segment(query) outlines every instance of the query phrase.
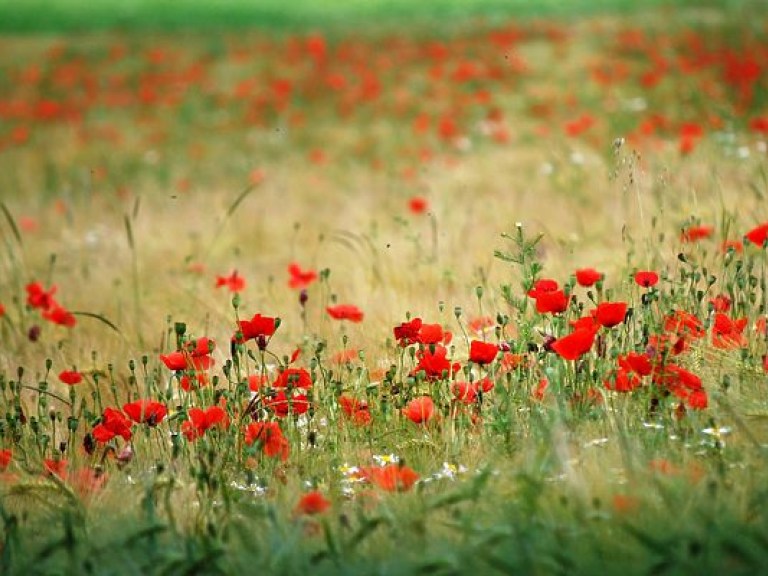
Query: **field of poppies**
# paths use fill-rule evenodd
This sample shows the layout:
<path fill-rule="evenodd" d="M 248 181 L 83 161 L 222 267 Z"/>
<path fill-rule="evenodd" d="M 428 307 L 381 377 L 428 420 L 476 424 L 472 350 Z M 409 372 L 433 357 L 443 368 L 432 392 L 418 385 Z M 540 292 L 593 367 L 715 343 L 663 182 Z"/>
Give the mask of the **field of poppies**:
<path fill-rule="evenodd" d="M 683 1 L 674 7 L 568 14 L 470 13 L 424 24 L 399 7 L 402 23 L 377 26 L 369 19 L 207 29 L 197 20 L 161 28 L 119 18 L 85 33 L 70 33 L 74 20 L 12 20 L 0 41 L 0 574 L 356 574 L 603 574 L 760 573 L 768 560 L 768 211 L 768 20 L 746 2 L 693 7 Z"/>

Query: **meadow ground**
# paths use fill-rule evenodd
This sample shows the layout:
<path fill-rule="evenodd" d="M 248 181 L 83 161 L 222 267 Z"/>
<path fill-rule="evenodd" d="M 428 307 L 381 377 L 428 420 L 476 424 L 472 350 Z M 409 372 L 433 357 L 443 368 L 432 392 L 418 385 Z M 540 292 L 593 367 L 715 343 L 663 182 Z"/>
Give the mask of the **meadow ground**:
<path fill-rule="evenodd" d="M 567 14 L 544 2 L 536 15 L 528 4 L 436 2 L 427 9 L 375 2 L 287 8 L 265 1 L 258 13 L 233 0 L 208 13 L 193 1 L 185 14 L 139 0 L 123 3 L 123 12 L 93 9 L 85 20 L 75 0 L 19 7 L 0 2 L 0 394 L 0 573 L 432 573 L 612 574 L 760 573 L 768 559 L 766 253 L 768 22 L 749 2 L 610 7 Z"/>

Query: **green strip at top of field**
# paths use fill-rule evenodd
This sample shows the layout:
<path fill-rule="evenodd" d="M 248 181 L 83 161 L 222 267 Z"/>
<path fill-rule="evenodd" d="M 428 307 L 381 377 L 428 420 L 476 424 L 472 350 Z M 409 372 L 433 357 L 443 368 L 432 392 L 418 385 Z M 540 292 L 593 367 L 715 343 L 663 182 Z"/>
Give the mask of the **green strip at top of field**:
<path fill-rule="evenodd" d="M 0 0 L 0 32 L 50 32 L 104 29 L 145 30 L 256 27 L 283 29 L 330 28 L 364 25 L 460 22 L 468 18 L 482 18 L 487 19 L 517 17 L 571 16 L 602 11 L 616 11 L 623 12 L 654 7 L 700 6 L 707 3 L 688 0 L 432 0 L 424 1 L 402 0 L 243 0 Z M 728 5 L 743 6 L 744 2 L 732 2 Z M 724 2 L 708 2 L 722 7 Z"/>

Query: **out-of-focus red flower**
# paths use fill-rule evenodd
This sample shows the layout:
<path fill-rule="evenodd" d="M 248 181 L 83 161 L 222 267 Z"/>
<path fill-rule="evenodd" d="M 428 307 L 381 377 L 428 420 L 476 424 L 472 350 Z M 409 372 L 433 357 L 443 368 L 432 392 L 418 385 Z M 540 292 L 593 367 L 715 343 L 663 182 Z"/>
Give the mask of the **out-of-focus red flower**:
<path fill-rule="evenodd" d="M 377 466 L 361 467 L 361 473 L 362 477 L 384 490 L 391 492 L 408 491 L 420 477 L 412 468 L 394 463 L 381 467 Z"/>
<path fill-rule="evenodd" d="M 489 364 L 494 361 L 499 352 L 499 348 L 496 344 L 473 340 L 470 345 L 469 361 L 482 365 Z"/>
<path fill-rule="evenodd" d="M 10 464 L 13 455 L 11 449 L 2 449 L 0 452 L 0 471 L 5 471 Z"/>
<path fill-rule="evenodd" d="M 532 392 L 532 398 L 539 401 L 543 400 L 547 389 L 549 385 L 548 379 L 542 378 L 538 383 L 536 387 Z"/>
<path fill-rule="evenodd" d="M 425 213 L 429 209 L 429 204 L 426 198 L 419 196 L 415 196 L 409 199 L 408 206 L 411 213 L 418 215 Z"/>
<path fill-rule="evenodd" d="M 305 368 L 285 368 L 278 376 L 273 385 L 274 388 L 288 388 L 286 387 L 308 389 L 312 387 L 312 381 L 310 373 Z"/>
<path fill-rule="evenodd" d="M 291 289 L 305 289 L 318 279 L 318 273 L 314 270 L 304 270 L 296 263 L 294 262 L 289 264 L 288 268 L 289 278 L 288 284 Z"/>
<path fill-rule="evenodd" d="M 184 347 L 192 357 L 198 357 L 210 354 L 215 348 L 215 342 L 211 339 L 207 337 L 202 337 L 198 339 L 187 343 Z"/>
<path fill-rule="evenodd" d="M 245 436 L 245 444 L 252 445 L 258 441 L 264 454 L 269 457 L 278 457 L 283 460 L 287 460 L 290 452 L 290 445 L 288 441 L 284 436 L 278 422 L 253 422 L 246 427 Z"/>
<path fill-rule="evenodd" d="M 450 386 L 455 399 L 466 404 L 472 404 L 476 402 L 478 398 L 478 386 L 474 383 L 463 381 L 459 382 L 455 382 Z"/>
<path fill-rule="evenodd" d="M 315 490 L 304 494 L 299 500 L 296 506 L 295 511 L 296 514 L 307 515 L 314 515 L 323 513 L 330 508 L 331 502 L 320 492 Z"/>
<path fill-rule="evenodd" d="M 757 226 L 749 231 L 745 234 L 745 238 L 751 243 L 759 247 L 763 247 L 768 239 L 768 221 Z"/>
<path fill-rule="evenodd" d="M 54 475 L 62 479 L 66 479 L 68 465 L 68 461 L 65 459 L 44 459 L 43 464 L 45 474 L 53 476 Z"/>
<path fill-rule="evenodd" d="M 647 288 L 654 286 L 658 283 L 659 277 L 657 273 L 652 271 L 639 271 L 634 274 L 634 279 L 637 284 L 642 287 Z"/>
<path fill-rule="evenodd" d="M 641 386 L 642 382 L 638 374 L 628 371 L 623 368 L 614 371 L 604 382 L 605 388 L 611 390 L 619 392 L 629 392 Z"/>
<path fill-rule="evenodd" d="M 666 316 L 664 322 L 664 330 L 674 334 L 682 338 L 690 338 L 697 339 L 705 336 L 706 332 L 700 320 L 692 314 L 683 310 L 675 310 Z"/>
<path fill-rule="evenodd" d="M 468 328 L 472 333 L 476 335 L 480 335 L 487 331 L 495 326 L 494 320 L 489 316 L 479 316 L 471 319 L 468 323 Z"/>
<path fill-rule="evenodd" d="M 726 313 L 730 310 L 731 306 L 731 301 L 730 297 L 724 294 L 720 294 L 709 300 L 711 305 L 712 305 L 712 309 L 716 312 Z"/>
<path fill-rule="evenodd" d="M 27 303 L 30 307 L 42 310 L 50 310 L 55 304 L 54 294 L 58 288 L 54 285 L 47 292 L 39 282 L 33 282 L 26 285 L 27 299 Z"/>
<path fill-rule="evenodd" d="M 619 356 L 617 360 L 620 367 L 628 372 L 632 372 L 640 376 L 646 376 L 652 373 L 652 366 L 650 358 L 645 354 L 641 354 L 634 352 L 630 352 L 623 356 Z"/>
<path fill-rule="evenodd" d="M 280 390 L 273 397 L 265 399 L 264 403 L 265 407 L 274 412 L 276 416 L 283 418 L 291 414 L 299 415 L 307 412 L 309 408 L 309 402 L 306 394 L 292 394 L 289 398 L 284 390 Z"/>
<path fill-rule="evenodd" d="M 211 406 L 205 410 L 195 407 L 189 409 L 187 414 L 189 419 L 183 422 L 181 427 L 182 431 L 188 440 L 192 441 L 202 436 L 209 430 L 215 427 L 226 428 L 229 426 L 229 419 L 225 410 L 220 406 Z"/>
<path fill-rule="evenodd" d="M 325 309 L 332 318 L 339 320 L 347 320 L 351 322 L 358 323 L 363 320 L 364 314 L 357 306 L 349 304 L 338 304 L 340 305 L 330 306 Z"/>
<path fill-rule="evenodd" d="M 403 410 L 403 414 L 414 423 L 419 424 L 423 424 L 429 421 L 433 417 L 435 410 L 434 401 L 428 396 L 421 396 L 413 399 L 409 403 Z"/>
<path fill-rule="evenodd" d="M 742 253 L 744 249 L 743 242 L 736 240 L 727 240 L 722 243 L 721 249 L 723 253 L 727 253 L 730 251 L 737 253 Z"/>
<path fill-rule="evenodd" d="M 746 327 L 748 320 L 746 317 L 733 320 L 723 313 L 719 312 L 715 314 L 712 329 L 712 343 L 714 347 L 722 349 L 729 349 L 747 346 L 748 342 L 743 332 Z"/>
<path fill-rule="evenodd" d="M 216 288 L 225 287 L 232 292 L 240 292 L 244 290 L 246 285 L 245 279 L 239 275 L 237 270 L 235 270 L 228 276 L 217 276 L 215 286 Z"/>
<path fill-rule="evenodd" d="M 714 231 L 713 226 L 707 226 L 701 225 L 699 226 L 691 226 L 683 230 L 681 234 L 681 242 L 694 242 L 711 237 Z"/>
<path fill-rule="evenodd" d="M 372 420 L 372 416 L 367 402 L 363 400 L 360 400 L 341 395 L 338 400 L 344 414 L 353 421 L 356 425 L 368 425 Z"/>
<path fill-rule="evenodd" d="M 135 423 L 145 423 L 150 426 L 155 426 L 161 422 L 167 414 L 167 407 L 163 404 L 159 402 L 147 399 L 141 399 L 133 402 L 124 404 L 123 410 Z"/>
<path fill-rule="evenodd" d="M 74 385 L 78 384 L 83 381 L 83 377 L 80 372 L 73 370 L 66 370 L 59 373 L 58 377 L 61 382 L 68 385 Z"/>
<path fill-rule="evenodd" d="M 58 325 L 70 328 L 75 326 L 76 322 L 75 316 L 70 312 L 58 304 L 54 303 L 54 305 L 49 309 L 42 311 L 42 317 L 51 322 Z"/>
<path fill-rule="evenodd" d="M 603 279 L 603 274 L 592 268 L 583 268 L 575 271 L 575 275 L 578 285 L 585 287 L 590 287 L 599 281 Z"/>

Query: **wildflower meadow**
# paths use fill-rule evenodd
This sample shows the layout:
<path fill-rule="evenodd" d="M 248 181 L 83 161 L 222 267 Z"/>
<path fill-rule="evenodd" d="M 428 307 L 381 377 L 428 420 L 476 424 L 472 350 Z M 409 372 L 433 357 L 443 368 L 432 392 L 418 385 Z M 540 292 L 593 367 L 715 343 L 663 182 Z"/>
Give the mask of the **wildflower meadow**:
<path fill-rule="evenodd" d="M 77 0 L 0 2 L 0 574 L 643 574 L 760 574 L 768 563 L 768 22 L 760 2 L 589 2 L 467 1 L 342 3 L 220 1 L 93 3 Z"/>

